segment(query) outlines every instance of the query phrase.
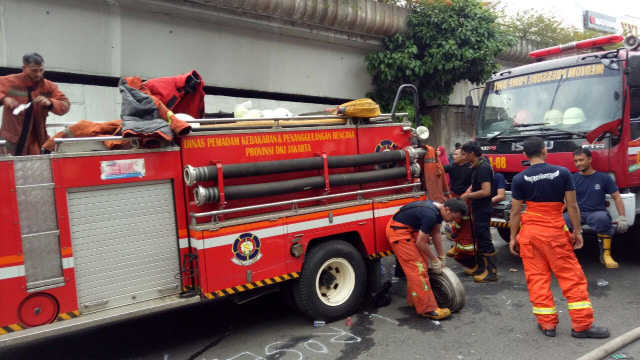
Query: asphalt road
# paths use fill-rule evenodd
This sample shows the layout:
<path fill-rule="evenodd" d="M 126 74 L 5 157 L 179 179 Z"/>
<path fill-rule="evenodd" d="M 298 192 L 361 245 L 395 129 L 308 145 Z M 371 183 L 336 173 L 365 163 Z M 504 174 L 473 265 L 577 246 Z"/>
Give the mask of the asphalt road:
<path fill-rule="evenodd" d="M 560 318 L 557 338 L 546 338 L 538 330 L 532 313 L 520 259 L 509 254 L 506 244 L 494 233 L 494 241 L 499 251 L 499 282 L 480 285 L 462 275 L 462 267 L 449 261 L 448 265 L 460 276 L 467 293 L 466 307 L 448 319 L 439 322 L 420 318 L 405 304 L 405 279 L 393 284 L 392 305 L 378 308 L 366 303 L 351 318 L 351 324 L 344 320 L 314 328 L 313 321 L 290 309 L 277 293 L 239 305 L 224 301 L 210 301 L 162 313 L 42 340 L 28 345 L 0 349 L 0 359 L 190 359 L 194 360 L 320 359 L 575 359 L 609 340 L 575 339 L 570 336 L 570 321 L 564 300 L 555 280 L 552 285 Z M 598 262 L 598 249 L 594 239 L 587 239 L 586 247 L 577 253 L 588 279 L 590 296 L 595 310 L 597 325 L 609 327 L 613 338 L 640 326 L 640 235 L 614 241 L 614 256 L 622 267 L 616 270 L 607 270 Z M 614 353 L 623 355 L 640 360 L 640 340 Z M 389 276 L 395 262 L 392 256 L 383 261 Z M 605 279 L 609 285 L 601 287 L 595 284 L 598 279 Z"/>

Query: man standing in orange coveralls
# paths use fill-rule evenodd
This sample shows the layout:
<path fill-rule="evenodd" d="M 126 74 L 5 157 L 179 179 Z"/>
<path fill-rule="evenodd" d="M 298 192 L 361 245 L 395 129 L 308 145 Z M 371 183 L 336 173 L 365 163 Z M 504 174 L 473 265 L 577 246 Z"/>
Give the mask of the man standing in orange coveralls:
<path fill-rule="evenodd" d="M 70 102 L 67 98 L 58 88 L 56 84 L 44 78 L 44 61 L 41 55 L 34 53 L 23 55 L 23 72 L 0 77 L 0 103 L 3 107 L 2 118 L 2 124 L 0 128 L 0 138 L 7 141 L 6 147 L 10 153 L 17 156 L 22 155 L 39 155 L 42 147 L 49 137 L 46 128 L 46 119 L 50 111 L 57 115 L 65 115 L 70 110 Z"/>
<path fill-rule="evenodd" d="M 530 167 L 514 177 L 512 184 L 512 204 L 510 220 L 511 232 L 509 247 L 512 253 L 522 258 L 526 279 L 533 308 L 540 329 L 545 336 L 556 337 L 556 326 L 558 322 L 558 316 L 550 286 L 552 270 L 557 279 L 567 303 L 572 322 L 571 336 L 578 338 L 605 338 L 610 336 L 609 329 L 593 326 L 593 309 L 588 295 L 586 278 L 573 250 L 583 247 L 579 210 L 577 205 L 575 188 L 570 172 L 566 168 L 545 163 L 547 152 L 544 141 L 537 136 L 525 140 L 523 145 L 524 153 L 530 160 Z M 565 200 L 573 228 L 577 230 L 570 234 L 562 216 L 563 201 Z M 523 201 L 526 205 L 526 211 L 521 214 Z"/>
<path fill-rule="evenodd" d="M 449 222 L 454 220 L 459 221 L 468 212 L 468 208 L 464 201 L 457 199 L 449 199 L 443 204 L 431 201 L 416 201 L 408 204 L 399 209 L 389 221 L 386 230 L 386 234 L 392 248 L 407 278 L 407 302 L 409 306 L 415 306 L 416 311 L 420 316 L 433 319 L 442 319 L 448 317 L 451 313 L 449 308 L 439 308 L 430 285 L 427 269 L 431 269 L 435 273 L 440 273 L 444 264 L 440 259 L 445 259 L 442 244 L 440 227 L 443 220 Z M 429 236 L 431 236 L 436 249 L 437 255 L 432 252 L 429 246 Z"/>

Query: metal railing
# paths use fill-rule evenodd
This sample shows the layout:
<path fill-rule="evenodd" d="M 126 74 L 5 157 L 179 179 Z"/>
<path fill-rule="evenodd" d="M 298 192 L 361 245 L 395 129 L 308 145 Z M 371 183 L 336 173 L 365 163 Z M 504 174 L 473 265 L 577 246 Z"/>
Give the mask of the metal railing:
<path fill-rule="evenodd" d="M 213 124 L 225 124 L 239 122 L 273 121 L 277 122 L 281 121 L 300 120 L 304 120 L 343 119 L 348 120 L 350 117 L 342 115 L 334 115 L 329 114 L 325 115 L 310 115 L 302 116 L 280 117 L 269 117 L 247 118 L 222 118 L 202 119 L 184 120 L 188 123 Z M 371 119 L 375 121 L 376 119 L 389 118 L 393 114 L 382 114 L 377 117 Z M 408 116 L 408 113 L 398 113 L 392 116 L 398 117 L 404 117 Z"/>
<path fill-rule="evenodd" d="M 55 151 L 58 152 L 59 146 L 65 143 L 95 142 L 114 141 L 131 141 L 132 148 L 138 148 L 140 137 L 133 137 L 111 136 L 105 136 L 103 137 L 89 137 L 67 138 L 54 138 Z"/>
<path fill-rule="evenodd" d="M 58 123 L 47 123 L 46 126 L 47 128 L 52 127 L 67 127 L 77 124 L 73 122 L 60 122 Z"/>

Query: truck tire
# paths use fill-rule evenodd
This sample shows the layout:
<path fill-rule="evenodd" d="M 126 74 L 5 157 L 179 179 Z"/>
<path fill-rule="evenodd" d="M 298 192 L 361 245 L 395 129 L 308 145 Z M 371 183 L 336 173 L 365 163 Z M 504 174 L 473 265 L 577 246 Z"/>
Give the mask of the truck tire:
<path fill-rule="evenodd" d="M 466 293 L 460 280 L 454 272 L 448 268 L 444 267 L 441 274 L 429 273 L 430 283 L 435 297 L 439 307 L 450 309 L 452 313 L 460 310 L 464 307 L 466 299 Z"/>
<path fill-rule="evenodd" d="M 332 321 L 343 318 L 353 313 L 363 297 L 367 284 L 367 273 L 364 261 L 360 253 L 350 244 L 341 240 L 331 240 L 318 245 L 307 252 L 299 279 L 294 284 L 296 302 L 306 315 L 315 320 Z"/>
<path fill-rule="evenodd" d="M 510 241 L 510 229 L 508 228 L 496 228 L 496 229 L 500 236 L 505 242 L 509 243 Z"/>

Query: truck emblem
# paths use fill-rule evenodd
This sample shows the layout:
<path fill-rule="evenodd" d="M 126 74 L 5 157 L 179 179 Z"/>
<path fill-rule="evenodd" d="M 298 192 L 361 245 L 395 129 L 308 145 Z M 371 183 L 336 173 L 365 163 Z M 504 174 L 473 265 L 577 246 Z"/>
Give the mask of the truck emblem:
<path fill-rule="evenodd" d="M 260 249 L 261 245 L 260 240 L 257 236 L 251 233 L 243 233 L 236 238 L 233 244 L 232 249 L 234 256 L 231 260 L 234 263 L 238 265 L 247 266 L 257 262 L 262 256 Z"/>
<path fill-rule="evenodd" d="M 387 139 L 379 142 L 375 149 L 375 152 L 383 152 L 397 150 L 399 147 L 392 141 Z M 395 166 L 395 163 L 383 163 L 377 165 L 377 168 L 382 169 L 386 169 L 391 168 Z"/>
<path fill-rule="evenodd" d="M 524 151 L 523 144 L 523 142 L 515 142 L 517 143 L 512 143 L 512 151 L 515 152 L 520 152 Z M 553 141 L 545 141 L 546 148 L 549 150 L 553 149 L 554 143 Z"/>

